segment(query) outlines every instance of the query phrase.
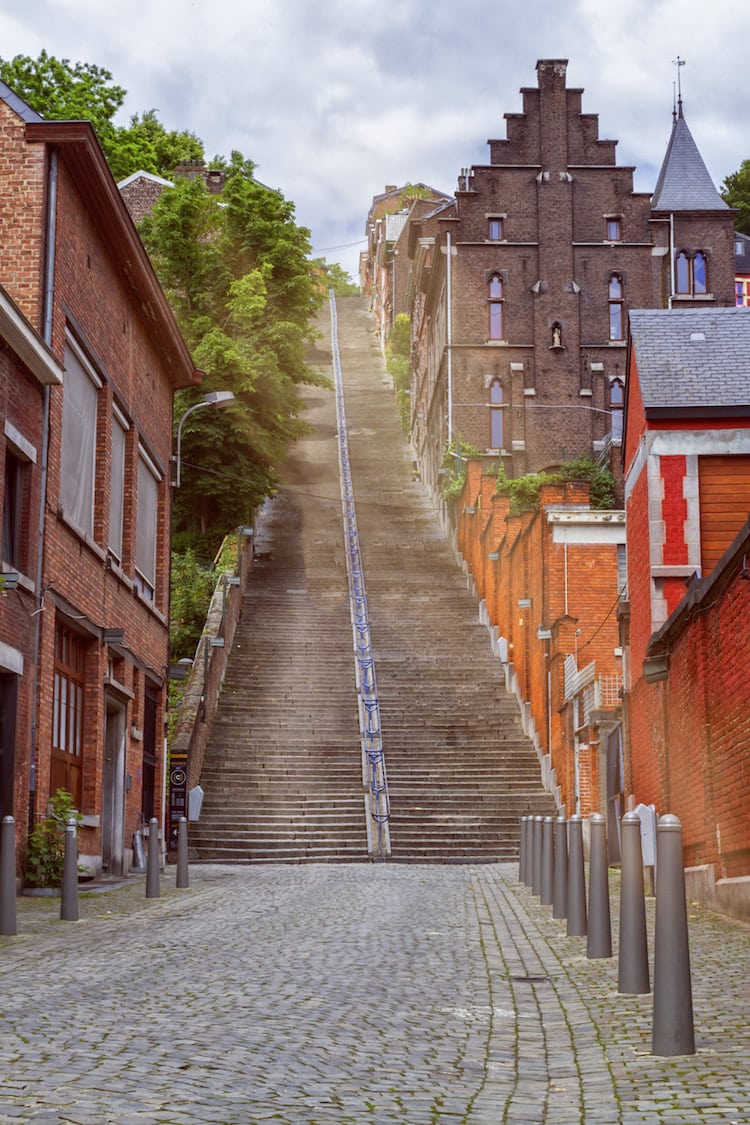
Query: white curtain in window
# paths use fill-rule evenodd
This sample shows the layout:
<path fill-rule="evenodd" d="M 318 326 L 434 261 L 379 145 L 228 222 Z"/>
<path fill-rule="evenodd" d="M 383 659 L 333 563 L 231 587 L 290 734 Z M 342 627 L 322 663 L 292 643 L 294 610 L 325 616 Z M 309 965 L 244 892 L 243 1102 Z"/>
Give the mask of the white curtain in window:
<path fill-rule="evenodd" d="M 60 501 L 65 515 L 77 527 L 93 537 L 97 402 L 98 388 L 78 357 L 70 346 L 66 344 L 63 389 L 63 415 L 61 461 Z"/>
<path fill-rule="evenodd" d="M 152 588 L 155 588 L 156 568 L 156 552 L 158 497 L 158 480 L 141 450 L 139 455 L 138 468 L 137 520 L 136 529 L 136 567 Z"/>
<path fill-rule="evenodd" d="M 119 560 L 122 556 L 122 535 L 123 527 L 126 429 L 116 414 L 112 421 L 111 468 L 109 547 L 113 555 Z"/>

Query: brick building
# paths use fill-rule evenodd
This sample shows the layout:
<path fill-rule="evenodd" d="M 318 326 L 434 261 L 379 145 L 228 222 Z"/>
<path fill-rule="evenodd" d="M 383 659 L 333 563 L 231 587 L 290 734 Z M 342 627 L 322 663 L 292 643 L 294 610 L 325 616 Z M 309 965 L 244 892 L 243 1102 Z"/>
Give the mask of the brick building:
<path fill-rule="evenodd" d="M 363 294 L 368 297 L 375 316 L 379 341 L 384 350 L 396 316 L 409 311 L 408 283 L 409 269 L 406 238 L 402 237 L 412 223 L 434 210 L 436 203 L 450 202 L 450 196 L 421 184 L 399 187 L 387 185 L 384 192 L 374 198 L 367 216 L 366 229 L 368 249 L 360 255 L 360 282 Z"/>
<path fill-rule="evenodd" d="M 629 629 L 625 701 L 629 733 L 629 786 L 639 801 L 655 804 L 658 812 L 672 811 L 682 819 L 686 863 L 710 867 L 711 878 L 750 878 L 750 765 L 747 715 L 749 650 L 747 634 L 750 480 L 750 314 L 746 308 L 686 309 L 633 311 L 631 321 L 624 459 L 628 533 Z M 733 889 L 725 883 L 708 894 L 726 898 Z M 750 918 L 750 896 L 743 909 Z"/>
<path fill-rule="evenodd" d="M 68 789 L 85 818 L 78 845 L 82 858 L 93 870 L 122 871 L 129 865 L 132 838 L 144 819 L 161 815 L 164 780 L 163 740 L 168 654 L 172 392 L 200 379 L 88 122 L 47 122 L 0 84 L 0 281 L 5 286 L 0 388 L 3 416 L 4 527 L 12 514 L 15 539 L 4 536 L 3 569 L 19 576 L 0 604 L 3 705 L 3 800 L 22 828 L 46 812 L 49 797 L 59 786 Z M 15 336 L 7 327 L 16 316 Z"/>
<path fill-rule="evenodd" d="M 620 744 L 613 770 L 608 770 L 609 736 L 620 720 L 622 674 L 616 608 L 625 568 L 625 512 L 590 509 L 588 484 L 579 481 L 543 485 L 536 508 L 513 515 L 508 496 L 497 493 L 496 463 L 490 458 L 469 460 L 464 487 L 455 509 L 458 548 L 480 600 L 480 615 L 490 628 L 494 650 L 501 661 L 507 686 L 518 697 L 526 732 L 536 744 L 546 785 L 569 811 L 587 815 L 593 811 L 621 811 L 623 795 Z"/>
<path fill-rule="evenodd" d="M 453 437 L 500 456 L 510 478 L 553 466 L 584 453 L 600 452 L 620 435 L 624 390 L 627 313 L 632 308 L 691 304 L 734 305 L 733 214 L 716 191 L 686 124 L 681 106 L 675 111 L 672 134 L 654 196 L 633 191 L 633 169 L 616 165 L 616 142 L 599 138 L 597 116 L 582 111 L 582 90 L 566 88 L 566 61 L 545 59 L 537 64 L 538 87 L 522 90 L 523 112 L 506 114 L 507 139 L 489 141 L 489 163 L 462 170 L 453 201 L 410 226 L 413 355 L 412 437 L 423 478 L 435 491 L 443 450 Z"/>

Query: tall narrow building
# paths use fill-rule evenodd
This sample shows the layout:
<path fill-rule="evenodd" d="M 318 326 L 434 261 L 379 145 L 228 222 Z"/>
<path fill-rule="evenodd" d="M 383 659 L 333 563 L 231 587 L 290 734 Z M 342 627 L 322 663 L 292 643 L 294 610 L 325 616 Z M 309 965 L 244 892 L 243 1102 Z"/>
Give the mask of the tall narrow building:
<path fill-rule="evenodd" d="M 522 112 L 506 114 L 506 139 L 489 141 L 489 163 L 462 170 L 454 199 L 411 224 L 408 238 L 412 324 L 412 436 L 425 482 L 436 488 L 445 447 L 458 438 L 498 458 L 510 478 L 554 466 L 584 453 L 606 454 L 621 438 L 628 310 L 680 303 L 734 304 L 732 212 L 720 199 L 679 109 L 655 195 L 633 191 L 633 168 L 616 164 L 616 142 L 599 138 L 598 116 L 582 111 L 582 90 L 566 87 L 566 60 L 543 60 L 537 63 L 537 87 L 522 89 Z"/>

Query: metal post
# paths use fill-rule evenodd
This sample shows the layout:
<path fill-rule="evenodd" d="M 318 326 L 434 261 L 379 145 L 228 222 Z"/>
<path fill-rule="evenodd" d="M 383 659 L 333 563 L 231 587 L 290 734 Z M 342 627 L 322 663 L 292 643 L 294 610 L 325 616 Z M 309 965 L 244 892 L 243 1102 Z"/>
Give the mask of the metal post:
<path fill-rule="evenodd" d="M 543 816 L 537 816 L 534 818 L 533 831 L 533 859 L 532 882 L 532 893 L 537 897 L 541 894 L 542 872 L 542 854 Z"/>
<path fill-rule="evenodd" d="M 580 814 L 574 814 L 569 821 L 569 840 L 567 896 L 567 936 L 586 936 L 587 929 L 586 896 L 582 830 L 582 820 Z"/>
<path fill-rule="evenodd" d="M 553 890 L 553 918 L 562 919 L 566 917 L 567 911 L 568 852 L 567 829 L 567 818 L 562 814 L 555 823 L 555 838 L 554 861 Z"/>
<path fill-rule="evenodd" d="M 160 864 L 158 830 L 158 822 L 156 818 L 151 818 L 149 825 L 149 837 L 147 865 L 146 898 L 160 898 Z"/>
<path fill-rule="evenodd" d="M 623 816 L 621 822 L 621 883 L 618 966 L 618 992 L 624 994 L 646 994 L 650 992 L 647 933 L 641 841 L 641 823 L 638 814 L 632 811 Z"/>
<path fill-rule="evenodd" d="M 606 958 L 612 956 L 606 829 L 604 817 L 598 813 L 590 815 L 590 855 L 589 902 L 587 936 L 587 958 Z"/>
<path fill-rule="evenodd" d="M 527 875 L 528 831 L 528 826 L 529 820 L 528 816 L 522 816 L 520 823 L 520 841 L 519 864 L 519 883 L 527 883 Z"/>
<path fill-rule="evenodd" d="M 5 816 L 2 821 L 2 829 L 0 837 L 0 935 L 11 936 L 17 934 L 16 905 L 16 864 L 15 841 L 15 822 L 13 816 Z"/>
<path fill-rule="evenodd" d="M 189 885 L 188 858 L 188 823 L 186 817 L 182 816 L 178 820 L 178 848 L 176 884 L 177 889 L 186 889 Z"/>
<path fill-rule="evenodd" d="M 685 886 L 682 856 L 682 832 L 680 820 L 669 813 L 660 817 L 657 825 L 656 904 L 652 1049 L 654 1056 L 690 1055 L 695 1053 L 691 979 Z"/>
<path fill-rule="evenodd" d="M 64 858 L 61 905 L 60 920 L 79 921 L 78 879 L 77 817 L 71 816 L 66 818 L 65 831 Z"/>
<path fill-rule="evenodd" d="M 542 870 L 540 902 L 544 905 L 552 905 L 553 897 L 554 829 L 554 820 L 552 816 L 546 816 L 543 821 L 542 834 Z"/>

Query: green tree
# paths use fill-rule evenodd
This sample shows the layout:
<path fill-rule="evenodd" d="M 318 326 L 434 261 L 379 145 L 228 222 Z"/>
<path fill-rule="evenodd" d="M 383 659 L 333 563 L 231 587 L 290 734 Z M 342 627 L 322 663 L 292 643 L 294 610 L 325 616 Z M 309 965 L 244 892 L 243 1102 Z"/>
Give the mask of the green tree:
<path fill-rule="evenodd" d="M 725 202 L 737 211 L 735 222 L 736 229 L 742 233 L 750 235 L 750 159 L 744 159 L 738 171 L 727 176 L 723 182 L 721 194 Z"/>
<path fill-rule="evenodd" d="M 397 406 L 402 427 L 407 435 L 410 428 L 410 367 L 411 325 L 410 318 L 406 313 L 397 314 L 390 333 L 386 350 L 386 368 L 393 380 Z"/>
<path fill-rule="evenodd" d="M 322 258 L 317 258 L 312 260 L 311 264 L 316 274 L 320 277 L 321 285 L 326 295 L 331 289 L 335 297 L 355 296 L 359 294 L 359 286 L 352 281 L 350 274 L 337 263 L 328 263 Z"/>
<path fill-rule="evenodd" d="M 114 177 L 119 181 L 139 169 L 169 177 L 180 161 L 205 159 L 202 142 L 191 132 L 167 131 L 158 120 L 154 109 L 132 117 L 129 126 L 116 126 L 113 119 L 125 102 L 126 90 L 113 82 L 112 72 L 98 66 L 56 58 L 43 50 L 37 60 L 20 54 L 9 60 L 0 59 L 0 78 L 38 113 L 49 120 L 89 120 L 94 127 Z"/>
<path fill-rule="evenodd" d="M 295 225 L 293 206 L 279 194 L 254 180 L 252 163 L 235 152 L 227 166 L 227 180 L 220 200 L 207 191 L 201 179 L 179 180 L 173 189 L 163 194 L 151 215 L 142 224 L 141 232 L 198 366 L 207 373 L 200 391 L 180 391 L 175 402 L 176 420 L 207 390 L 232 389 L 236 402 L 225 408 L 195 412 L 186 420 L 182 433 L 182 486 L 175 497 L 174 522 L 177 547 L 193 546 L 203 558 L 211 554 L 216 542 L 226 529 L 250 521 L 256 508 L 277 486 L 277 469 L 289 442 L 304 432 L 298 388 L 301 383 L 327 384 L 304 361 L 311 337 L 310 318 L 320 305 L 320 292 L 309 258 L 309 232 Z"/>

